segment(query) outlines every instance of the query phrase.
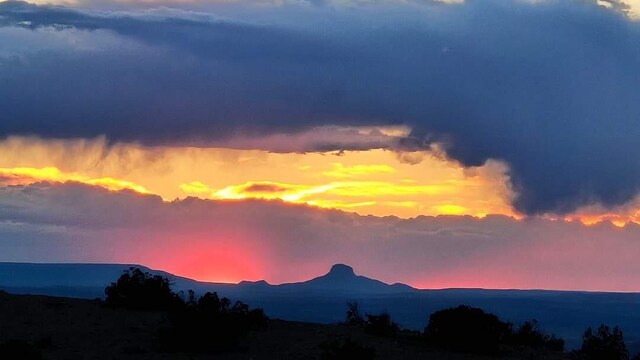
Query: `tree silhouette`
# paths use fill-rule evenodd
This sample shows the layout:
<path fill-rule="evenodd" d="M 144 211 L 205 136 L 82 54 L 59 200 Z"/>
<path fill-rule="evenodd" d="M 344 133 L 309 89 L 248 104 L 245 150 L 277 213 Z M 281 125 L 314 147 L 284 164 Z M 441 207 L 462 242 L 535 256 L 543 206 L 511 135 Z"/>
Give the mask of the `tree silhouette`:
<path fill-rule="evenodd" d="M 623 334 L 620 328 L 616 326 L 612 329 L 605 325 L 601 325 L 595 334 L 590 326 L 583 335 L 583 341 L 581 349 L 577 354 L 579 358 L 593 360 L 625 360 L 629 359 L 629 354 L 625 344 Z"/>
<path fill-rule="evenodd" d="M 362 327 L 366 333 L 367 333 L 379 336 L 392 337 L 396 336 L 397 332 L 399 331 L 399 327 L 397 323 L 393 322 L 389 313 L 385 311 L 377 315 L 366 313 L 364 317 L 360 314 L 359 302 L 348 302 L 347 307 L 346 318 L 344 324 L 348 326 Z"/>
<path fill-rule="evenodd" d="M 106 297 L 105 302 L 106 306 L 121 307 L 130 309 L 145 310 L 168 310 L 181 304 L 182 300 L 171 289 L 171 284 L 168 278 L 158 275 L 154 275 L 132 267 L 124 272 L 117 280 L 105 288 L 105 293 Z"/>
<path fill-rule="evenodd" d="M 430 316 L 429 322 L 424 332 L 424 336 L 430 344 L 456 351 L 489 354 L 499 352 L 499 345 L 512 333 L 510 324 L 500 321 L 496 315 L 487 313 L 480 309 L 462 305 L 457 307 L 438 311 Z"/>
<path fill-rule="evenodd" d="M 360 312 L 359 303 L 354 301 L 346 304 L 348 308 L 346 314 L 345 324 L 351 326 L 363 326 L 365 322 Z"/>
<path fill-rule="evenodd" d="M 251 309 L 248 305 L 238 301 L 233 304 L 226 298 L 221 298 L 215 293 L 208 292 L 198 298 L 193 290 L 189 290 L 187 296 L 182 291 L 179 296 L 171 290 L 171 282 L 165 277 L 147 273 L 138 268 L 131 268 L 126 271 L 114 282 L 105 288 L 106 299 L 105 304 L 109 306 L 141 310 L 160 310 L 168 312 L 169 320 L 169 327 L 161 331 L 161 341 L 168 350 L 191 352 L 211 352 L 227 350 L 236 347 L 241 336 L 252 330 L 264 329 L 267 324 L 267 318 L 262 309 Z"/>
<path fill-rule="evenodd" d="M 538 323 L 535 319 L 530 321 L 526 321 L 515 330 L 511 336 L 508 342 L 514 345 L 523 346 L 534 348 L 546 348 L 555 351 L 564 351 L 564 340 L 553 335 L 543 334 L 538 328 Z"/>
<path fill-rule="evenodd" d="M 170 327 L 162 336 L 162 341 L 168 350 L 194 352 L 218 352 L 232 350 L 238 347 L 240 341 L 249 331 L 264 329 L 267 325 L 267 319 L 262 309 L 251 309 L 248 305 L 238 301 L 231 306 L 231 301 L 226 298 L 221 298 L 215 293 L 208 292 L 196 301 L 194 300 L 186 302 L 184 306 L 175 308 L 170 313 Z"/>
<path fill-rule="evenodd" d="M 399 329 L 398 324 L 392 321 L 390 314 L 386 312 L 382 312 L 380 315 L 365 314 L 366 319 L 364 324 L 364 328 L 365 332 L 375 335 L 387 337 L 395 337 Z"/>

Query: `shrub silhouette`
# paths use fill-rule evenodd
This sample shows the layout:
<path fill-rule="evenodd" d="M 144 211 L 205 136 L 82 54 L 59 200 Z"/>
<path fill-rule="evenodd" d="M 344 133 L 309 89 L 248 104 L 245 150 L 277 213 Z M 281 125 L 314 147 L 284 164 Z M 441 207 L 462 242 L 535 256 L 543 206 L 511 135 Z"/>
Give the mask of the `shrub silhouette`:
<path fill-rule="evenodd" d="M 629 359 L 629 354 L 624 341 L 623 333 L 619 327 L 614 327 L 612 331 L 607 325 L 601 325 L 595 334 L 590 326 L 583 335 L 583 341 L 581 349 L 573 355 L 580 359 L 597 360 L 625 360 Z"/>
<path fill-rule="evenodd" d="M 0 344 L 0 359 L 5 360 L 42 360 L 42 356 L 39 350 L 30 344 L 24 341 L 18 340 L 10 340 Z"/>
<path fill-rule="evenodd" d="M 360 312 L 359 306 L 359 302 L 350 302 L 346 304 L 348 308 L 346 314 L 345 324 L 349 326 L 362 326 L 366 323 Z"/>
<path fill-rule="evenodd" d="M 433 345 L 457 351 L 486 354 L 492 354 L 499 351 L 499 346 L 511 334 L 511 325 L 501 321 L 494 314 L 486 313 L 480 309 L 462 305 L 457 307 L 438 311 L 430 316 L 429 322 L 424 332 L 427 342 Z"/>
<path fill-rule="evenodd" d="M 117 281 L 112 283 L 104 289 L 106 297 L 105 302 L 106 306 L 121 307 L 130 309 L 145 310 L 168 310 L 176 306 L 179 306 L 182 301 L 176 294 L 171 291 L 170 281 L 165 277 L 144 272 L 141 269 L 132 267 L 124 272 Z"/>
<path fill-rule="evenodd" d="M 369 347 L 365 347 L 349 339 L 342 341 L 335 340 L 326 342 L 319 346 L 322 350 L 321 359 L 326 360 L 368 360 L 375 359 L 375 349 Z"/>
<path fill-rule="evenodd" d="M 267 319 L 262 309 L 250 309 L 248 305 L 238 301 L 231 306 L 231 301 L 226 298 L 220 299 L 216 293 L 208 292 L 197 300 L 190 292 L 190 298 L 183 306 L 173 309 L 170 313 L 170 328 L 162 335 L 161 339 L 167 350 L 193 352 L 218 352 L 231 350 L 237 348 L 242 337 L 252 330 L 264 329 L 267 325 Z"/>
<path fill-rule="evenodd" d="M 555 351 L 564 351 L 564 340 L 553 335 L 547 335 L 538 330 L 538 322 L 534 320 L 523 322 L 522 324 L 518 329 L 514 331 L 509 340 L 509 344 L 534 348 L 544 348 Z"/>
<path fill-rule="evenodd" d="M 193 291 L 189 289 L 187 297 L 182 291 L 180 296 L 171 290 L 170 281 L 165 277 L 149 274 L 138 268 L 130 268 L 122 274 L 116 282 L 110 284 L 105 290 L 106 297 L 105 304 L 109 306 L 141 310 L 159 310 L 168 312 L 169 320 L 169 326 L 161 332 L 160 339 L 167 350 L 190 352 L 211 352 L 228 350 L 237 347 L 241 336 L 252 330 L 264 329 L 267 324 L 267 318 L 262 309 L 250 309 L 248 305 L 238 301 L 231 305 L 231 301 L 226 298 L 220 299 L 217 294 L 208 292 L 198 299 Z"/>
<path fill-rule="evenodd" d="M 390 337 L 394 337 L 398 333 L 399 327 L 397 323 L 393 322 L 389 313 L 385 312 L 378 315 L 365 314 L 366 319 L 364 324 L 364 328 L 365 332 L 371 334 L 379 336 Z"/>
<path fill-rule="evenodd" d="M 359 304 L 356 302 L 350 302 L 346 304 L 348 308 L 346 314 L 344 325 L 351 326 L 362 327 L 366 333 L 379 336 L 390 337 L 395 337 L 399 330 L 398 324 L 392 321 L 390 314 L 385 311 L 378 315 L 366 313 L 364 317 L 360 314 Z"/>

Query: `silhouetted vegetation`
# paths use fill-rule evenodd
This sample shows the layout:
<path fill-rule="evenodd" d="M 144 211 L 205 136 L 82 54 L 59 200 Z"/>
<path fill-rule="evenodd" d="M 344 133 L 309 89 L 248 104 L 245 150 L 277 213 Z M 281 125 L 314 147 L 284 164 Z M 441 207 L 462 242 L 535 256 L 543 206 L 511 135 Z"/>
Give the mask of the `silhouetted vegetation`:
<path fill-rule="evenodd" d="M 625 360 L 629 359 L 629 353 L 625 344 L 623 334 L 620 328 L 616 327 L 612 329 L 605 325 L 601 325 L 594 334 L 592 328 L 588 328 L 583 335 L 583 342 L 580 350 L 573 353 L 574 357 L 578 359 L 593 360 Z"/>
<path fill-rule="evenodd" d="M 377 336 L 392 337 L 396 336 L 397 332 L 399 331 L 399 327 L 397 323 L 393 322 L 389 313 L 384 312 L 378 315 L 366 314 L 365 317 L 364 329 L 366 333 L 372 334 Z"/>
<path fill-rule="evenodd" d="M 486 313 L 480 309 L 462 305 L 457 307 L 438 311 L 432 314 L 426 327 L 424 333 L 427 342 L 432 345 L 456 351 L 486 354 L 498 353 L 500 344 L 504 343 L 511 333 L 511 325 L 501 321 L 494 314 Z"/>
<path fill-rule="evenodd" d="M 375 349 L 363 346 L 349 339 L 343 341 L 335 340 L 323 343 L 320 346 L 322 350 L 321 358 L 325 360 L 365 360 L 376 359 Z"/>
<path fill-rule="evenodd" d="M 398 333 L 399 327 L 397 323 L 393 322 L 389 313 L 383 311 L 380 315 L 367 314 L 363 317 L 360 312 L 359 305 L 357 302 L 346 303 L 348 308 L 347 310 L 344 325 L 363 328 L 366 333 L 378 336 L 393 337 Z"/>
<path fill-rule="evenodd" d="M 105 288 L 105 304 L 109 306 L 140 310 L 169 310 L 180 305 L 182 301 L 171 289 L 170 281 L 165 277 L 158 275 L 153 275 L 143 271 L 138 268 L 131 268 L 122 274 L 118 280 Z"/>
<path fill-rule="evenodd" d="M 554 351 L 564 351 L 564 347 L 565 343 L 563 339 L 555 336 L 556 335 L 548 335 L 541 332 L 538 328 L 538 322 L 534 320 L 523 322 L 523 324 L 511 333 L 512 334 L 507 342 L 513 345 L 534 348 L 545 348 Z"/>
<path fill-rule="evenodd" d="M 429 344 L 455 351 L 483 354 L 494 354 L 500 351 L 502 346 L 513 346 L 544 349 L 560 352 L 564 350 L 564 340 L 553 335 L 547 335 L 539 331 L 537 321 L 528 321 L 515 329 L 512 324 L 502 321 L 495 315 L 477 308 L 461 305 L 457 307 L 438 311 L 430 316 L 429 322 L 424 332 L 425 339 Z"/>
<path fill-rule="evenodd" d="M 39 350 L 29 343 L 21 340 L 9 340 L 0 344 L 0 359 L 5 360 L 41 360 L 42 356 Z"/>
<path fill-rule="evenodd" d="M 349 326 L 364 326 L 365 321 L 362 315 L 361 315 L 358 302 L 350 302 L 346 304 L 348 308 L 346 314 L 345 324 Z"/>
<path fill-rule="evenodd" d="M 149 274 L 137 268 L 130 268 L 115 282 L 108 286 L 105 290 L 106 297 L 105 304 L 109 306 L 141 310 L 162 310 L 168 312 L 170 322 L 170 326 L 161 333 L 161 342 L 167 350 L 173 351 L 196 352 L 214 352 L 228 350 L 236 348 L 241 337 L 250 331 L 265 328 L 267 324 L 267 318 L 262 309 L 250 309 L 248 305 L 238 301 L 232 304 L 228 298 L 219 298 L 217 294 L 208 292 L 198 299 L 194 292 L 189 290 L 185 300 L 184 294 L 178 295 L 171 290 L 171 282 L 165 277 Z"/>
<path fill-rule="evenodd" d="M 226 298 L 220 299 L 217 294 L 208 292 L 197 300 L 191 291 L 188 301 L 181 307 L 174 310 L 170 313 L 171 327 L 162 335 L 162 341 L 168 350 L 177 351 L 206 352 L 214 352 L 230 350 L 238 347 L 240 339 L 250 331 L 264 329 L 267 325 L 267 319 L 262 309 L 250 309 L 248 305 L 238 301 L 231 305 L 231 301 Z"/>

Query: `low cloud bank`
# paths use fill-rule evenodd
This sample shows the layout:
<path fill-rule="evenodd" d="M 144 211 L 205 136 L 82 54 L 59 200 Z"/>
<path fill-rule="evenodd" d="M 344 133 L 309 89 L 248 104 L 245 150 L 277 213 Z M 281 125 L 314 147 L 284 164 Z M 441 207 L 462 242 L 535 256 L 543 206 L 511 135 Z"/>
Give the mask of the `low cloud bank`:
<path fill-rule="evenodd" d="M 448 287 L 528 288 L 627 291 L 640 291 L 640 226 L 631 224 L 621 229 L 607 223 L 587 227 L 579 223 L 532 218 L 518 221 L 505 216 L 490 216 L 484 219 L 451 216 L 423 217 L 406 220 L 390 217 L 359 216 L 354 214 L 271 201 L 214 201 L 191 198 L 165 203 L 159 197 L 126 191 L 114 192 L 100 188 L 73 183 L 59 184 L 38 184 L 0 187 L 0 261 L 81 262 L 112 262 L 139 263 L 199 279 L 230 281 L 265 279 L 273 283 L 303 280 L 324 272 L 331 264 L 339 262 L 351 264 L 361 273 L 390 282 L 403 282 L 420 287 L 439 288 Z"/>

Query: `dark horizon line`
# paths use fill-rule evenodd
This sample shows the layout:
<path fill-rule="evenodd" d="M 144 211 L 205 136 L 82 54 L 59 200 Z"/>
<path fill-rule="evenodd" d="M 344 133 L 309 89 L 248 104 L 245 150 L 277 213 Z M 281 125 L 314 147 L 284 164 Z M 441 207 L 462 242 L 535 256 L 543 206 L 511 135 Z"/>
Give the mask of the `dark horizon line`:
<path fill-rule="evenodd" d="M 227 285 L 239 285 L 242 283 L 265 283 L 270 286 L 279 286 L 304 283 L 317 278 L 327 275 L 328 273 L 322 274 L 303 281 L 276 283 L 278 284 L 270 283 L 264 279 L 258 280 L 241 280 L 235 283 L 229 282 L 212 281 L 200 280 L 185 276 L 175 274 L 166 270 L 153 268 L 145 265 L 134 263 L 100 262 L 36 262 L 14 261 L 0 261 L 0 265 L 66 265 L 71 266 L 76 265 L 122 266 L 143 268 L 155 272 L 167 274 L 169 277 L 178 278 L 191 281 L 202 284 Z M 622 291 L 586 290 L 564 289 L 523 288 L 494 288 L 472 287 L 421 288 L 418 288 L 402 282 L 397 282 L 390 284 L 380 280 L 363 275 L 357 274 L 355 275 L 373 280 L 379 281 L 388 286 L 401 285 L 409 287 L 414 291 L 420 292 L 437 291 L 505 291 L 519 292 L 576 293 L 603 294 L 640 294 L 640 290 L 636 291 Z M 331 266 L 340 265 L 352 266 L 342 263 L 336 263 Z"/>

